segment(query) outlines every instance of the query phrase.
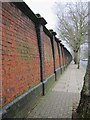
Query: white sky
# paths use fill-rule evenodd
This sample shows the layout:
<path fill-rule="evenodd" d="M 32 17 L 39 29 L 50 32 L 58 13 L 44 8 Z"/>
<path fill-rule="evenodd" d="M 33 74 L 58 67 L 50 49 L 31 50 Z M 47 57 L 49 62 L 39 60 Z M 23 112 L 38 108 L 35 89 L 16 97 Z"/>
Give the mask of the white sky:
<path fill-rule="evenodd" d="M 46 28 L 47 27 L 49 29 L 54 29 L 55 31 L 56 27 L 56 22 L 55 9 L 57 9 L 53 6 L 55 6 L 55 2 L 61 2 L 62 3 L 67 2 L 71 2 L 80 1 L 78 0 L 24 0 L 25 2 L 31 9 L 35 14 L 39 13 L 43 18 L 44 16 L 44 18 L 47 22 Z M 81 1 L 85 1 L 85 2 L 89 0 L 83 0 Z"/>
<path fill-rule="evenodd" d="M 47 27 L 49 29 L 53 29 L 51 28 L 55 29 L 55 22 L 56 24 L 55 19 L 53 8 L 54 4 L 56 0 L 24 0 L 26 3 L 36 15 L 38 12 L 43 18 L 44 16 L 44 18 L 47 22 L 46 28 Z"/>
<path fill-rule="evenodd" d="M 38 12 L 43 18 L 44 16 L 44 18 L 47 22 L 46 28 L 47 27 L 49 29 L 53 29 L 56 33 L 56 24 L 57 22 L 55 12 L 55 8 L 56 10 L 55 6 L 55 2 L 62 2 L 60 3 L 69 2 L 75 2 L 80 0 L 78 0 L 24 0 L 24 1 L 36 15 Z M 90 0 L 81 0 L 82 1 L 88 2 Z"/>

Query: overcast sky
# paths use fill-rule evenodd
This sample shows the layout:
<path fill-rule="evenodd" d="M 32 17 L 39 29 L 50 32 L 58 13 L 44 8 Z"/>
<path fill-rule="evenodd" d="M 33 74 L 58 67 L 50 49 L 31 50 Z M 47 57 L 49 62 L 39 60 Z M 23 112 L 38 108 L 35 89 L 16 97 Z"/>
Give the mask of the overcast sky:
<path fill-rule="evenodd" d="M 44 18 L 47 22 L 46 28 L 47 27 L 49 29 L 54 29 L 52 30 L 56 31 L 56 24 L 57 22 L 55 13 L 56 9 L 55 7 L 55 3 L 60 2 L 63 4 L 63 3 L 68 2 L 75 2 L 80 0 L 61 0 L 63 1 L 59 0 L 24 0 L 25 2 L 35 14 L 39 13 L 43 18 L 44 16 Z M 89 0 L 81 0 L 86 2 Z"/>
<path fill-rule="evenodd" d="M 55 9 L 57 9 L 53 6 L 55 6 L 55 2 L 61 2 L 62 4 L 66 2 L 71 2 L 80 1 L 78 0 L 24 0 L 25 2 L 31 9 L 35 14 L 39 13 L 42 17 L 44 17 L 47 22 L 46 28 L 47 26 L 48 30 L 49 28 L 52 29 L 56 30 L 56 22 Z M 81 0 L 84 1 L 89 1 L 87 0 Z"/>
<path fill-rule="evenodd" d="M 52 29 L 56 30 L 56 20 L 55 11 L 55 7 L 54 7 L 56 2 L 58 1 L 62 2 L 59 0 L 29 0 L 31 1 L 27 0 L 24 0 L 26 3 L 36 15 L 38 12 L 43 18 L 44 16 L 44 18 L 47 22 L 46 28 L 47 27 L 48 29 Z M 69 1 L 71 0 L 67 0 L 65 1 Z"/>
<path fill-rule="evenodd" d="M 38 12 L 43 18 L 44 16 L 44 18 L 47 22 L 47 23 L 46 27 L 52 29 L 52 28 L 55 29 L 55 22 L 56 24 L 55 20 L 55 16 L 53 8 L 54 5 L 56 0 L 29 0 L 31 1 L 27 0 L 24 0 L 26 3 L 36 15 Z"/>

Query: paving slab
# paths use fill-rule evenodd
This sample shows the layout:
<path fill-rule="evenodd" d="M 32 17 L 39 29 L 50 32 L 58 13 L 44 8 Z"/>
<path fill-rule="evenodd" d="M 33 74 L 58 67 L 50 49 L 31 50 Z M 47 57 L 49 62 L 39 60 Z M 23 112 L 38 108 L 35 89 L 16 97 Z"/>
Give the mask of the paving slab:
<path fill-rule="evenodd" d="M 80 69 L 77 69 L 77 65 L 76 65 L 72 62 L 61 76 L 60 78 L 55 84 L 52 88 L 46 95 L 42 97 L 35 108 L 30 112 L 28 114 L 27 118 L 72 118 L 72 111 L 73 107 L 76 108 L 79 102 L 80 98 L 80 93 L 82 89 L 83 85 L 84 75 L 85 77 L 86 68 L 85 70 L 82 66 Z"/>

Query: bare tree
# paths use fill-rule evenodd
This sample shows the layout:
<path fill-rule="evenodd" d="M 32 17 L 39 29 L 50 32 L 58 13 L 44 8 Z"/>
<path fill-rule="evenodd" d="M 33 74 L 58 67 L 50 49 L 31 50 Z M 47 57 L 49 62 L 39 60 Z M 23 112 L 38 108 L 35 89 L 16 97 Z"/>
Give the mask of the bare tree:
<path fill-rule="evenodd" d="M 83 88 L 81 92 L 81 97 L 79 105 L 77 109 L 77 114 L 78 112 L 77 116 L 78 118 L 76 119 L 81 118 L 82 120 L 86 119 L 89 120 L 90 118 L 90 15 L 89 13 L 88 22 L 88 63 L 86 73 L 84 79 L 84 83 Z M 88 11 L 90 14 L 90 2 L 88 2 Z"/>
<path fill-rule="evenodd" d="M 88 7 L 87 3 L 78 2 L 74 3 L 67 3 L 65 6 L 64 4 L 64 8 L 61 13 L 61 9 L 60 11 L 59 7 L 60 9 L 59 4 L 58 2 L 57 6 L 58 10 L 57 8 L 58 25 L 58 32 L 59 36 L 61 39 L 62 40 L 67 42 L 72 49 L 74 53 L 74 60 L 75 64 L 78 64 L 78 68 L 79 68 L 80 56 L 80 45 L 83 44 L 83 43 L 86 39 L 88 28 L 87 30 L 88 26 Z"/>

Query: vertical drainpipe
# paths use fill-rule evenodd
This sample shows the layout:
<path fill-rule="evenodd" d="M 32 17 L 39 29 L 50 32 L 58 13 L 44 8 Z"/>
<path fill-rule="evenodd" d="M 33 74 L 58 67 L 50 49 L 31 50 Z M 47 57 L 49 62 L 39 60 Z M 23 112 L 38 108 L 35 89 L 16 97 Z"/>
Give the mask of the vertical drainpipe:
<path fill-rule="evenodd" d="M 63 63 L 64 67 L 64 71 L 65 69 L 65 59 L 64 48 L 64 44 L 62 48 L 63 50 L 62 49 L 63 53 L 63 57 L 64 65 Z"/>
<path fill-rule="evenodd" d="M 64 55 L 64 70 L 66 67 L 66 55 L 65 48 L 66 50 L 65 46 L 63 49 Z"/>
<path fill-rule="evenodd" d="M 55 56 L 55 45 L 54 47 L 55 36 L 57 35 L 56 32 L 52 31 L 54 30 L 49 30 L 52 34 L 53 35 L 52 40 L 52 48 L 53 54 L 54 66 L 55 79 L 55 82 L 57 80 L 56 75 L 56 64 L 55 61 L 56 63 Z"/>
<path fill-rule="evenodd" d="M 58 53 L 59 51 L 59 57 L 60 69 L 61 67 L 61 55 L 60 44 L 61 41 L 59 39 L 58 43 L 59 47 Z"/>
<path fill-rule="evenodd" d="M 44 88 L 43 84 L 44 76 L 44 54 L 43 41 L 43 27 L 47 24 L 46 20 L 42 17 L 41 18 L 40 14 L 36 14 L 37 17 L 36 30 L 38 42 L 39 51 L 40 57 L 40 71 L 41 75 L 42 89 L 42 95 L 44 95 Z"/>
<path fill-rule="evenodd" d="M 61 75 L 62 73 L 62 69 L 63 61 L 62 50 L 62 45 L 60 41 L 60 54 L 61 60 L 60 58 L 61 62 Z"/>
<path fill-rule="evenodd" d="M 61 41 L 60 40 L 58 41 L 59 45 L 59 53 L 60 65 L 60 70 L 62 75 L 62 68 L 61 70 L 62 64 L 62 62 L 61 53 L 62 55 L 61 50 Z"/>
<path fill-rule="evenodd" d="M 66 67 L 68 62 L 67 50 L 65 48 L 66 60 Z"/>
<path fill-rule="evenodd" d="M 61 44 L 61 48 L 62 54 L 62 60 L 63 66 L 62 66 L 64 69 L 64 54 L 63 49 L 64 45 Z"/>
<path fill-rule="evenodd" d="M 63 52 L 64 50 L 64 59 L 65 57 L 64 62 L 64 68 L 66 68 L 66 48 L 64 48 Z"/>

